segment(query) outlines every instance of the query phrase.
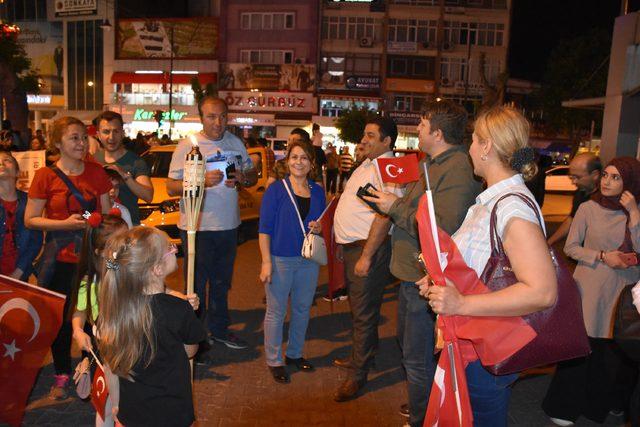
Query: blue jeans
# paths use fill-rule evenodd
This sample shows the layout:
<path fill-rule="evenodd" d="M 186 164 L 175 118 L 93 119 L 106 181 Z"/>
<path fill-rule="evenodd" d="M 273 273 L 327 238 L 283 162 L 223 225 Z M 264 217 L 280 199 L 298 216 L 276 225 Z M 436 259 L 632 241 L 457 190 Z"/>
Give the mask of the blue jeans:
<path fill-rule="evenodd" d="M 237 247 L 237 229 L 219 231 L 199 231 L 196 235 L 196 253 L 194 287 L 201 301 L 198 316 L 208 327 L 209 331 L 214 337 L 223 338 L 227 336 L 230 321 L 228 307 L 228 292 L 231 286 L 234 263 Z M 187 235 L 186 231 L 180 230 L 184 253 L 188 253 Z M 209 299 L 206 305 L 206 287 L 209 282 Z M 188 270 L 184 268 L 185 278 Z"/>
<path fill-rule="evenodd" d="M 469 364 L 465 370 L 474 420 L 474 427 L 507 427 L 507 422 L 509 401 L 511 393 L 511 386 L 518 377 L 518 373 L 498 376 L 493 375 L 483 368 L 479 360 Z"/>
<path fill-rule="evenodd" d="M 301 358 L 308 324 L 318 278 L 319 266 L 315 262 L 299 257 L 282 257 L 272 256 L 272 282 L 266 286 L 267 305 L 264 321 L 264 343 L 267 366 L 284 366 L 282 350 L 283 331 L 289 297 L 291 301 L 290 321 L 286 356 L 294 359 Z"/>
<path fill-rule="evenodd" d="M 422 427 L 437 363 L 434 353 L 434 315 L 424 298 L 420 296 L 414 282 L 401 282 L 399 292 L 397 333 L 402 352 L 402 362 L 406 373 L 410 415 L 409 422 L 412 427 Z"/>

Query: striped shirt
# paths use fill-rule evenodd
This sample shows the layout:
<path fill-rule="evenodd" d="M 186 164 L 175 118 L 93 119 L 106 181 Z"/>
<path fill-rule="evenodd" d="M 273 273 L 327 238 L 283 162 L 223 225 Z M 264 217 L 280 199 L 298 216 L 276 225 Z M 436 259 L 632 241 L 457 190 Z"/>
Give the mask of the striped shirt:
<path fill-rule="evenodd" d="M 491 249 L 490 232 L 490 219 L 491 211 L 499 198 L 506 194 L 515 192 L 526 194 L 536 205 L 542 219 L 542 214 L 533 195 L 527 188 L 521 175 L 518 174 L 503 180 L 484 190 L 476 199 L 476 204 L 470 207 L 462 225 L 452 237 L 465 261 L 468 266 L 475 270 L 479 277 L 482 273 L 490 256 Z M 512 218 L 520 218 L 538 224 L 538 220 L 533 210 L 518 197 L 512 196 L 501 201 L 497 210 L 497 233 L 503 239 L 504 228 Z"/>

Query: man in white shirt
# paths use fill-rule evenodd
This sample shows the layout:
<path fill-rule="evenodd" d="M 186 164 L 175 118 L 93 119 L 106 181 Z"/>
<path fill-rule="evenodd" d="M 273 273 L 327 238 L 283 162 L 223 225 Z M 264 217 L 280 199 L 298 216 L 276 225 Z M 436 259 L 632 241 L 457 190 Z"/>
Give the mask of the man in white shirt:
<path fill-rule="evenodd" d="M 205 175 L 205 193 L 198 231 L 196 235 L 195 288 L 201 302 L 200 316 L 207 324 L 212 341 L 220 342 L 233 349 L 242 349 L 247 347 L 246 343 L 228 330 L 230 322 L 228 310 L 227 296 L 231 283 L 237 244 L 237 232 L 240 222 L 237 185 L 248 187 L 254 185 L 257 180 L 257 173 L 244 145 L 240 139 L 226 130 L 228 109 L 224 100 L 207 95 L 198 104 L 203 130 L 196 135 L 200 151 L 207 162 L 207 171 Z M 185 157 L 192 147 L 191 141 L 187 138 L 180 141 L 172 156 L 167 183 L 167 193 L 171 196 L 181 196 Z M 184 252 L 187 253 L 186 218 L 183 204 L 181 203 L 179 226 Z M 207 304 L 205 299 L 207 282 L 209 282 L 209 299 Z"/>
<path fill-rule="evenodd" d="M 359 188 L 371 182 L 376 188 L 402 196 L 402 189 L 394 184 L 381 184 L 375 161 L 379 157 L 394 157 L 393 150 L 397 136 L 397 127 L 393 119 L 378 117 L 367 122 L 360 145 L 366 154 L 366 159 L 353 173 L 346 185 L 337 206 L 334 218 L 334 230 L 336 241 L 342 248 L 345 267 L 345 276 L 353 322 L 351 355 L 345 359 L 334 359 L 334 365 L 348 369 L 349 374 L 334 394 L 334 400 L 340 402 L 352 399 L 366 383 L 368 372 L 373 362 L 378 344 L 378 325 L 384 288 L 391 280 L 389 265 L 391 252 L 389 234 L 391 223 L 388 218 L 373 222 L 376 217 L 383 218 L 375 212 L 356 195 Z"/>

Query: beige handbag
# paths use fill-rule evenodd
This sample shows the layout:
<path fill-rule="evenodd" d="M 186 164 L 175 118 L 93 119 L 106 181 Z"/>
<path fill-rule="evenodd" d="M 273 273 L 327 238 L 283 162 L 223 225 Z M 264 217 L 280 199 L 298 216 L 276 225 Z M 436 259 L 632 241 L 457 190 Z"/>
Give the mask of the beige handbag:
<path fill-rule="evenodd" d="M 304 238 L 302 246 L 301 255 L 302 257 L 313 261 L 320 265 L 327 265 L 327 254 L 325 241 L 321 236 L 310 232 L 306 232 L 304 226 L 297 204 L 287 183 L 286 178 L 283 183 L 298 216 L 299 222 Z"/>

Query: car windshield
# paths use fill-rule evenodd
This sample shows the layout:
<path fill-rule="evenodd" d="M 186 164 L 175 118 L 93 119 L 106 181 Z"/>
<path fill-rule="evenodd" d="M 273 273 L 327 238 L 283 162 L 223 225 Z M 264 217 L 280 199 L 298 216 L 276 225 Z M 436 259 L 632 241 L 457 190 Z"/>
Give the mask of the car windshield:
<path fill-rule="evenodd" d="M 159 151 L 154 152 L 149 152 L 145 154 L 142 158 L 147 164 L 150 170 L 150 176 L 158 178 L 165 178 L 168 176 L 169 168 L 172 156 L 172 152 L 166 151 L 167 152 Z"/>

